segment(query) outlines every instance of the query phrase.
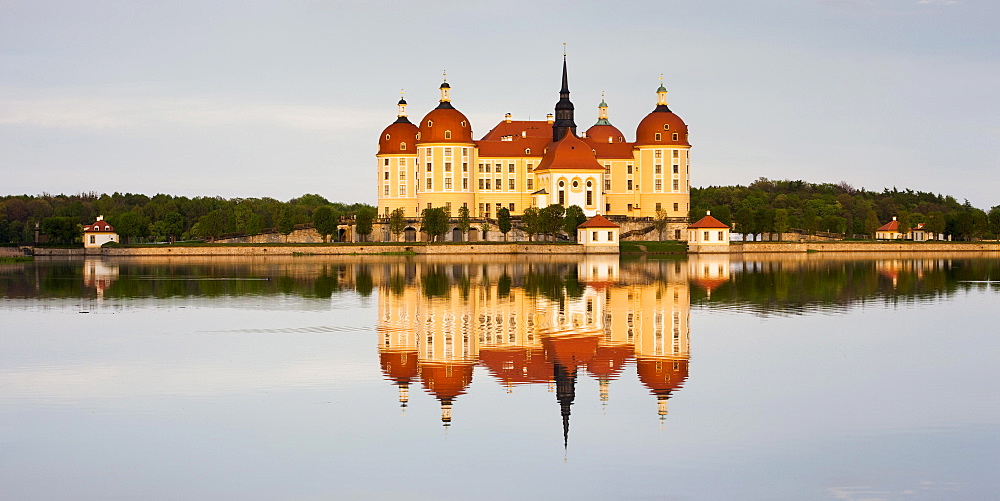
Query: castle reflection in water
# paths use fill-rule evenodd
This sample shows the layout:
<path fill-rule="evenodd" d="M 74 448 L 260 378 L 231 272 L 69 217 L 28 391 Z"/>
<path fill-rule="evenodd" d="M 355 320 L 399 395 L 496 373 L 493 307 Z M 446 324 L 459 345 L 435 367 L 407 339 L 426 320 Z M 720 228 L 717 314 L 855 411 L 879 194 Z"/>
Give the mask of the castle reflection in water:
<path fill-rule="evenodd" d="M 415 261 L 392 265 L 379 291 L 377 332 L 380 362 L 384 376 L 399 388 L 400 405 L 407 406 L 410 388 L 418 384 L 440 402 L 442 423 L 449 426 L 456 401 L 470 387 L 475 366 L 481 366 L 500 384 L 510 389 L 518 385 L 544 384 L 555 394 L 563 419 L 564 433 L 568 433 L 569 420 L 578 378 L 587 373 L 599 382 L 599 394 L 593 397 L 607 401 L 611 384 L 626 370 L 633 370 L 655 399 L 661 420 L 667 414 L 667 401 L 682 387 L 690 372 L 689 279 L 700 280 L 710 288 L 728 277 L 728 261 L 712 262 L 705 260 L 622 263 L 617 256 L 593 256 L 577 261 L 476 262 L 463 264 L 439 264 Z"/>

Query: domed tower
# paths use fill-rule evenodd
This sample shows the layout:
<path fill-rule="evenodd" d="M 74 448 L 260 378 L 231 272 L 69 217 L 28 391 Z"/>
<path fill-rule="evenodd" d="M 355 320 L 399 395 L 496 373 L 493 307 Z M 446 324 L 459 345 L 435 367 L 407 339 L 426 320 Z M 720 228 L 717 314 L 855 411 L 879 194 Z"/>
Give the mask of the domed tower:
<path fill-rule="evenodd" d="M 422 119 L 419 125 L 417 161 L 418 165 L 416 181 L 418 185 L 417 194 L 416 215 L 428 207 L 450 207 L 452 216 L 456 216 L 459 208 L 463 205 L 473 208 L 475 197 L 472 184 L 471 167 L 476 160 L 476 151 L 471 125 L 465 115 L 453 107 L 450 96 L 450 86 L 446 80 L 440 86 L 441 97 L 439 105 Z"/>
<path fill-rule="evenodd" d="M 406 112 L 407 102 L 401 97 L 398 103 L 398 113 L 397 120 L 384 129 L 380 137 L 377 157 L 378 167 L 377 171 L 378 179 L 378 210 L 381 215 L 387 216 L 397 208 L 403 208 L 406 212 L 406 216 L 415 217 L 414 210 L 416 203 L 416 186 L 414 178 L 414 172 L 417 166 L 417 151 L 416 142 L 418 135 L 418 128 L 408 120 Z"/>
<path fill-rule="evenodd" d="M 598 107 L 599 111 L 599 117 L 596 123 L 586 131 L 586 137 L 596 143 L 624 143 L 624 136 L 618 128 L 612 125 L 608 118 L 608 106 L 604 99 L 602 93 L 602 100 Z"/>
<path fill-rule="evenodd" d="M 667 90 L 662 84 L 657 90 L 657 106 L 639 124 L 636 131 L 635 152 L 638 169 L 635 180 L 639 194 L 638 201 L 639 210 L 632 216 L 641 217 L 655 217 L 658 208 L 666 212 L 669 218 L 679 218 L 668 229 L 668 238 L 682 239 L 686 237 L 681 218 L 686 220 L 689 208 L 690 195 L 688 127 L 682 119 L 671 111 L 667 103 Z"/>

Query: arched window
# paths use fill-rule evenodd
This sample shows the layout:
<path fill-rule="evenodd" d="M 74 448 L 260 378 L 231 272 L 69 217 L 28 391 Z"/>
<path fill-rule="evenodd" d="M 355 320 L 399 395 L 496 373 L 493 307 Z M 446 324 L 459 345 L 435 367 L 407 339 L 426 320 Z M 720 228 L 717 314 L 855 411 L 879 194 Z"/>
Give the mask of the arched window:
<path fill-rule="evenodd" d="M 655 132 L 654 140 L 657 141 L 661 141 L 661 135 L 658 131 L 656 134 Z"/>
<path fill-rule="evenodd" d="M 531 152 L 530 148 L 526 148 L 525 150 L 525 154 L 530 156 Z"/>
<path fill-rule="evenodd" d="M 677 141 L 679 137 L 679 134 L 677 133 L 673 133 L 672 137 L 673 141 Z"/>
<path fill-rule="evenodd" d="M 452 135 L 450 130 L 446 130 L 444 134 L 444 138 L 447 139 L 451 139 Z"/>
<path fill-rule="evenodd" d="M 427 127 L 431 127 L 433 126 L 433 122 L 430 120 L 428 120 L 427 123 Z"/>
<path fill-rule="evenodd" d="M 467 122 L 465 121 L 461 121 L 460 126 L 461 124 L 461 127 L 465 128 L 467 126 Z"/>
<path fill-rule="evenodd" d="M 664 124 L 663 128 L 665 129 L 663 130 L 669 130 L 669 124 Z"/>
<path fill-rule="evenodd" d="M 406 142 L 401 142 L 400 145 L 400 150 L 405 150 L 407 149 L 407 145 Z"/>

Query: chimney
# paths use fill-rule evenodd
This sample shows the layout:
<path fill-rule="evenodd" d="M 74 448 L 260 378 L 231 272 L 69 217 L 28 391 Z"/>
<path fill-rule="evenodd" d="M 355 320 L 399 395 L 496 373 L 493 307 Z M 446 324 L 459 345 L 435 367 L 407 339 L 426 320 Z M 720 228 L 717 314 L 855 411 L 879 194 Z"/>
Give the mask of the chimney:
<path fill-rule="evenodd" d="M 554 123 L 554 119 L 553 114 L 549 113 L 551 114 L 547 114 L 547 123 L 551 125 L 552 124 Z"/>
<path fill-rule="evenodd" d="M 505 119 L 506 123 L 511 123 L 512 119 L 512 115 L 510 113 L 506 113 L 505 115 Z"/>

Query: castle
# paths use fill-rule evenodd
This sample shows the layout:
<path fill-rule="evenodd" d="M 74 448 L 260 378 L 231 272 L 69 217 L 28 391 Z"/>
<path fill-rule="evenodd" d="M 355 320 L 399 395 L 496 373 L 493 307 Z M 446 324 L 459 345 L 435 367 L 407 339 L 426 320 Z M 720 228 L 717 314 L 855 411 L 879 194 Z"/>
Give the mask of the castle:
<path fill-rule="evenodd" d="M 599 214 L 629 218 L 653 218 L 665 213 L 670 223 L 665 237 L 684 240 L 690 200 L 690 175 L 688 127 L 682 119 L 668 108 L 666 87 L 659 85 L 656 106 L 638 125 L 633 143 L 608 119 L 608 106 L 602 99 L 595 124 L 579 135 L 569 91 L 566 60 L 564 55 L 560 98 L 545 121 L 512 120 L 510 114 L 479 140 L 474 140 L 471 122 L 451 103 L 450 86 L 446 80 L 440 85 L 440 103 L 415 125 L 407 118 L 406 101 L 400 98 L 397 120 L 382 131 L 377 157 L 378 211 L 384 217 L 401 208 L 406 218 L 417 218 L 426 207 L 449 207 L 454 218 L 460 206 L 468 207 L 471 217 L 493 219 L 501 208 L 507 208 L 513 216 L 520 216 L 527 207 L 542 208 L 550 204 L 579 205 L 587 216 Z"/>

